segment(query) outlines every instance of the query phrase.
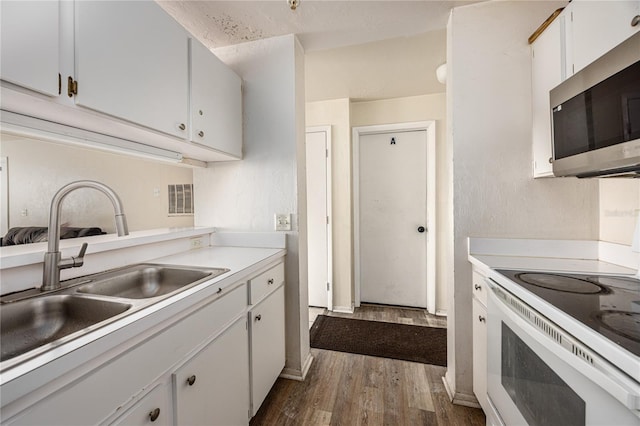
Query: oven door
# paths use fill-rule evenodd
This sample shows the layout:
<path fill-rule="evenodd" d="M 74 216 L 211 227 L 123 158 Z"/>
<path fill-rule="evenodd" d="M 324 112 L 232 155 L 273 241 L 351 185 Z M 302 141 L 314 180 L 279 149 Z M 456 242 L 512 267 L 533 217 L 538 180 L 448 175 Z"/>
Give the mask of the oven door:
<path fill-rule="evenodd" d="M 488 280 L 489 291 L 488 308 L 488 369 L 487 386 L 489 399 L 506 425 L 640 425 L 640 385 L 625 375 L 569 336 L 561 329 L 553 324 L 492 281 Z M 567 343 L 573 344 L 572 349 L 567 349 Z"/>

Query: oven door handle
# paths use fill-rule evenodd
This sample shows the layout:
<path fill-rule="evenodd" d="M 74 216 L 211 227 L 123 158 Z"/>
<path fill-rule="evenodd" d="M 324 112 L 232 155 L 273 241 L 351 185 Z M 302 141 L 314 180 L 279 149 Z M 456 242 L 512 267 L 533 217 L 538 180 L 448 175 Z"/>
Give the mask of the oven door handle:
<path fill-rule="evenodd" d="M 613 366 L 607 361 L 573 338 L 560 328 L 488 278 L 486 282 L 490 289 L 489 297 L 493 299 L 494 303 L 502 312 L 506 316 L 538 343 L 552 351 L 554 355 L 602 388 L 629 409 L 634 410 L 640 410 L 640 385 Z M 561 339 L 572 344 L 577 351 L 588 355 L 592 360 L 592 364 L 566 347 L 557 342 L 558 335 Z M 533 325 L 531 320 L 540 325 L 546 330 L 552 330 L 557 339 L 551 338 L 538 327 Z M 528 310 L 530 315 L 528 319 L 521 310 Z M 506 303 L 504 297 L 511 298 L 511 303 Z M 488 315 L 490 322 L 492 319 L 492 314 L 489 310 Z M 514 304 L 520 304 L 520 310 Z M 640 417 L 640 411 L 635 413 Z"/>

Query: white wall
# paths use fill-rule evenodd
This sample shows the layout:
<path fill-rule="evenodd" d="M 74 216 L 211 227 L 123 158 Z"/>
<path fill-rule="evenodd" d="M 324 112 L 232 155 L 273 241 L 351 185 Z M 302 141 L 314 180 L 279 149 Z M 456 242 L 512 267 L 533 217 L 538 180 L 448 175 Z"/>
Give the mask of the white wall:
<path fill-rule="evenodd" d="M 607 178 L 599 180 L 599 240 L 627 245 L 631 245 L 631 241 L 637 218 L 640 211 L 640 179 Z"/>
<path fill-rule="evenodd" d="M 225 231 L 274 231 L 274 213 L 293 213 L 295 226 L 287 235 L 286 280 L 286 306 L 287 368 L 294 373 L 301 369 L 309 353 L 307 284 L 306 279 L 306 230 L 304 220 L 305 208 L 304 175 L 304 83 L 303 52 L 296 38 L 289 35 L 217 49 L 214 53 L 243 78 L 244 138 L 244 161 L 210 164 L 210 168 L 194 171 L 195 190 L 199 195 L 196 199 L 196 225 L 210 225 Z"/>
<path fill-rule="evenodd" d="M 193 216 L 168 217 L 168 184 L 189 184 L 193 182 L 192 169 L 183 167 L 94 150 L 1 134 L 0 155 L 8 157 L 9 226 L 47 226 L 51 200 L 56 191 L 67 183 L 83 179 L 97 180 L 113 188 L 122 200 L 130 231 L 158 228 L 193 226 Z M 115 232 L 113 206 L 102 193 L 89 189 L 81 189 L 68 195 L 62 205 L 62 222 L 68 222 L 70 226 L 97 226 L 110 233 Z M 27 217 L 20 214 L 25 208 L 28 213 Z M 155 189 L 159 190 L 158 196 L 154 195 Z"/>
<path fill-rule="evenodd" d="M 445 43 L 446 35 L 444 29 L 409 37 L 403 37 L 341 48 L 308 52 L 305 57 L 306 67 L 306 97 L 308 102 L 315 101 L 348 98 L 357 100 L 386 99 L 442 92 L 444 87 L 436 81 L 435 68 L 445 61 Z"/>
<path fill-rule="evenodd" d="M 518 1 L 495 1 L 453 9 L 448 28 L 448 73 L 447 92 L 449 132 L 448 139 L 453 148 L 453 226 L 454 260 L 449 267 L 454 277 L 454 285 L 449 296 L 448 370 L 446 376 L 448 384 L 458 400 L 475 400 L 472 393 L 471 284 L 471 266 L 467 259 L 466 237 L 548 238 L 569 239 L 597 239 L 599 230 L 598 215 L 598 180 L 556 179 L 531 179 L 531 95 L 530 56 L 526 38 L 559 6 L 554 2 Z"/>

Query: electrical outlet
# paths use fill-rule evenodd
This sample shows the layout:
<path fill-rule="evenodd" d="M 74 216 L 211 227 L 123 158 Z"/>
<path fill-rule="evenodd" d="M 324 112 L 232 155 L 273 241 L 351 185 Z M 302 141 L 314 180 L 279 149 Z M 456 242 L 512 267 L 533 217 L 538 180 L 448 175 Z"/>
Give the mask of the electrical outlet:
<path fill-rule="evenodd" d="M 203 243 L 201 238 L 199 237 L 195 238 L 190 239 L 190 248 L 193 249 L 197 249 L 202 247 Z"/>
<path fill-rule="evenodd" d="M 292 229 L 291 226 L 291 214 L 287 214 L 281 213 L 279 214 L 275 214 L 275 230 L 278 231 L 289 231 Z"/>

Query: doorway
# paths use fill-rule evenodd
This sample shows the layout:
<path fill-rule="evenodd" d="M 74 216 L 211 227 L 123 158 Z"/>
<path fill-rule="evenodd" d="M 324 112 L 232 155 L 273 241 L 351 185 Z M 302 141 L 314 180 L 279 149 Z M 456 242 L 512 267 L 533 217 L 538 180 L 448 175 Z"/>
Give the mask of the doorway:
<path fill-rule="evenodd" d="M 331 209 L 331 126 L 321 126 L 317 127 L 308 127 L 306 131 L 306 161 L 307 207 L 308 271 L 308 287 L 309 306 L 333 309 L 332 256 Z"/>
<path fill-rule="evenodd" d="M 353 132 L 354 231 L 355 265 L 355 305 L 365 302 L 424 308 L 431 313 L 435 313 L 435 121 L 376 126 L 354 127 Z"/>

